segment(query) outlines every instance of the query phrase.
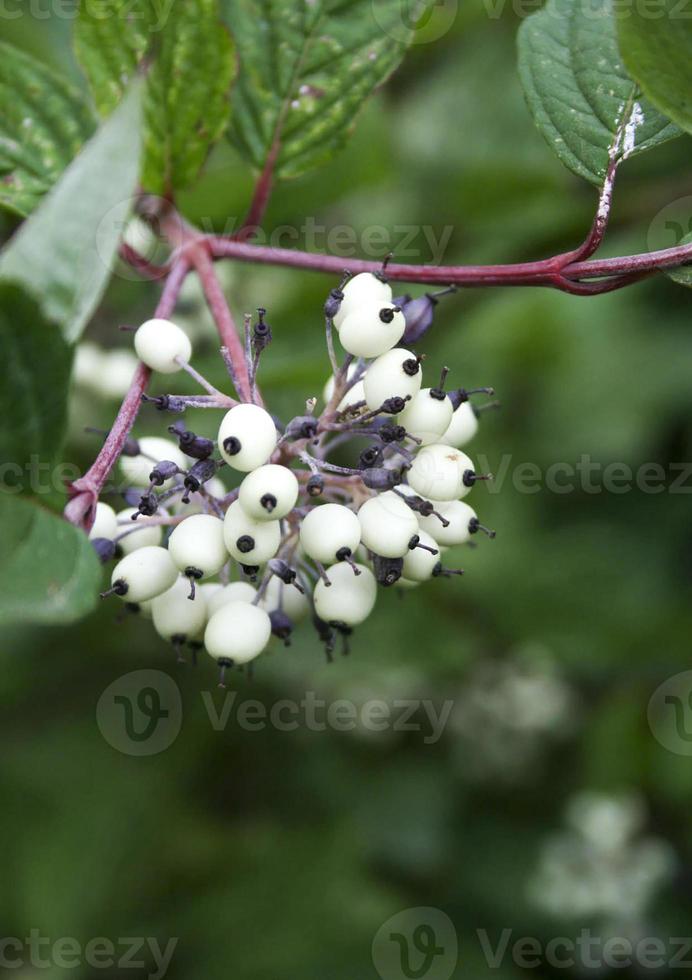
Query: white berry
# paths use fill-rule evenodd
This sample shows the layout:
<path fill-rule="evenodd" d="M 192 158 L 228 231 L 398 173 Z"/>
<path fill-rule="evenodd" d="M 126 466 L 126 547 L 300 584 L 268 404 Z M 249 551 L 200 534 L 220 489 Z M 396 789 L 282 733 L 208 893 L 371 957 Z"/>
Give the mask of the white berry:
<path fill-rule="evenodd" d="M 418 522 L 415 514 L 399 496 L 391 490 L 371 498 L 362 505 L 358 513 L 358 517 L 361 528 L 363 544 L 371 551 L 385 558 L 400 558 L 405 556 L 409 549 L 411 541 L 418 532 Z"/>
<path fill-rule="evenodd" d="M 474 466 L 469 457 L 459 449 L 441 444 L 432 444 L 421 449 L 417 454 L 407 475 L 409 484 L 417 494 L 431 500 L 449 501 L 463 497 L 468 493 L 473 483 L 467 476 L 474 474 Z"/>
<path fill-rule="evenodd" d="M 363 565 L 356 566 L 360 574 L 356 576 L 351 568 L 343 562 L 330 567 L 326 572 L 332 585 L 328 586 L 321 578 L 316 584 L 313 596 L 316 614 L 326 622 L 344 624 L 348 626 L 355 626 L 363 622 L 371 613 L 376 601 L 377 586 L 373 573 Z"/>
<path fill-rule="evenodd" d="M 200 589 L 196 591 L 194 599 L 189 599 L 189 584 L 185 578 L 179 578 L 172 587 L 154 599 L 152 605 L 152 617 L 155 630 L 163 639 L 170 640 L 174 638 L 182 640 L 190 639 L 199 634 L 206 624 L 207 616 L 206 600 Z"/>
<path fill-rule="evenodd" d="M 343 296 L 340 307 L 333 319 L 334 326 L 339 330 L 347 316 L 352 312 L 366 305 L 374 303 L 388 304 L 392 299 L 392 290 L 390 285 L 372 273 L 361 273 L 350 279 L 342 288 Z"/>
<path fill-rule="evenodd" d="M 142 362 L 155 371 L 166 374 L 172 374 L 182 369 L 176 359 L 189 363 L 192 353 L 192 347 L 189 339 L 182 329 L 171 321 L 157 318 L 148 320 L 139 327 L 134 336 L 135 351 Z"/>
<path fill-rule="evenodd" d="M 336 410 L 341 412 L 349 407 L 365 401 L 365 393 L 363 380 L 361 379 L 354 384 L 346 393 L 339 402 Z M 335 386 L 333 374 L 326 384 L 323 393 L 324 403 L 328 403 L 333 395 Z M 352 364 L 349 368 L 347 374 L 349 380 L 352 380 L 353 376 L 358 369 L 358 364 Z"/>
<path fill-rule="evenodd" d="M 238 665 L 249 662 L 261 653 L 267 645 L 271 636 L 271 622 L 267 612 L 247 602 L 235 601 L 225 605 L 211 616 L 204 635 L 204 644 L 209 654 L 217 661 L 228 661 Z"/>
<path fill-rule="evenodd" d="M 199 492 L 191 492 L 188 503 L 183 503 L 181 499 L 177 497 L 172 498 L 171 505 L 171 509 L 174 514 L 184 514 L 188 516 L 198 513 L 204 513 L 208 512 L 209 508 L 204 496 Z M 227 492 L 226 487 L 218 477 L 213 477 L 204 484 L 204 489 L 206 493 L 218 499 L 223 498 Z"/>
<path fill-rule="evenodd" d="M 349 408 L 365 401 L 365 392 L 363 380 L 359 380 L 344 396 L 337 407 L 338 412 L 342 412 Z"/>
<path fill-rule="evenodd" d="M 418 530 L 419 544 L 427 546 L 425 548 L 417 547 L 411 550 L 404 556 L 403 577 L 413 582 L 424 582 L 432 577 L 435 568 L 440 561 L 438 544 L 432 535 L 423 530 Z"/>
<path fill-rule="evenodd" d="M 228 554 L 224 543 L 223 520 L 212 515 L 198 514 L 184 519 L 172 532 L 168 544 L 170 554 L 179 570 L 196 578 L 211 577 L 221 569 L 228 559 Z"/>
<path fill-rule="evenodd" d="M 124 557 L 114 568 L 111 577 L 111 586 L 115 588 L 116 593 L 128 603 L 139 603 L 160 595 L 172 586 L 180 574 L 168 551 L 164 548 L 152 546 L 139 549 Z"/>
<path fill-rule="evenodd" d="M 458 448 L 465 446 L 477 433 L 479 425 L 477 416 L 469 400 L 460 404 L 453 414 L 451 423 L 440 440 L 446 444 Z"/>
<path fill-rule="evenodd" d="M 139 615 L 146 619 L 151 620 L 152 616 L 153 605 L 154 599 L 147 600 L 144 600 L 137 603 L 137 611 Z"/>
<path fill-rule="evenodd" d="M 301 545 L 308 556 L 324 564 L 331 564 L 353 554 L 359 546 L 361 538 L 361 527 L 357 515 L 347 507 L 339 504 L 327 503 L 316 507 L 308 512 L 301 525 L 300 534 Z"/>
<path fill-rule="evenodd" d="M 122 399 L 128 391 L 134 374 L 138 366 L 138 360 L 130 350 L 117 349 L 104 352 L 104 357 L 97 383 L 101 397 L 111 399 Z"/>
<path fill-rule="evenodd" d="M 406 324 L 404 315 L 399 308 L 390 304 L 371 303 L 353 310 L 343 321 L 340 332 L 340 341 L 346 351 L 358 357 L 371 358 L 378 357 L 395 346 L 404 334 Z"/>
<path fill-rule="evenodd" d="M 420 518 L 419 523 L 421 528 L 425 529 L 439 544 L 448 547 L 464 544 L 469 541 L 472 533 L 473 522 L 477 522 L 477 514 L 468 504 L 460 500 L 441 502 L 436 505 L 436 509 L 447 522 L 449 526 L 445 526 L 435 515 Z"/>
<path fill-rule="evenodd" d="M 242 481 L 239 491 L 239 501 L 246 514 L 255 520 L 278 520 L 286 516 L 295 506 L 299 492 L 299 484 L 294 472 L 283 465 L 267 464 L 248 474 Z"/>
<path fill-rule="evenodd" d="M 276 576 L 272 576 L 260 602 L 261 607 L 269 613 L 281 609 L 294 623 L 303 618 L 309 613 L 310 608 L 308 598 L 292 585 L 287 585 Z"/>
<path fill-rule="evenodd" d="M 250 404 L 240 404 L 231 409 L 225 416 L 220 425 L 218 436 L 219 451 L 226 462 L 233 468 L 242 472 L 249 472 L 266 463 L 275 449 L 278 438 L 276 427 L 272 417 L 261 407 Z"/>
<path fill-rule="evenodd" d="M 74 358 L 72 372 L 72 380 L 78 386 L 87 388 L 96 393 L 98 386 L 97 379 L 101 377 L 106 352 L 95 344 L 85 341 L 77 346 Z"/>
<path fill-rule="evenodd" d="M 235 602 L 240 601 L 252 603 L 256 595 L 256 590 L 249 582 L 237 581 L 224 586 L 220 586 L 212 595 L 208 600 L 208 606 L 209 618 L 224 606 L 231 602 Z"/>
<path fill-rule="evenodd" d="M 322 394 L 323 400 L 326 404 L 330 401 L 334 393 L 335 387 L 335 375 L 332 373 L 324 386 Z M 358 364 L 354 362 L 349 365 L 347 372 L 347 380 L 349 381 L 353 379 L 353 377 L 358 369 Z"/>
<path fill-rule="evenodd" d="M 166 460 L 174 462 L 181 469 L 187 469 L 190 463 L 177 445 L 169 440 L 157 437 L 144 437 L 138 440 L 141 453 L 135 457 L 122 455 L 119 461 L 120 467 L 124 477 L 128 484 L 135 487 L 148 487 L 150 483 L 150 475 L 157 463 Z"/>
<path fill-rule="evenodd" d="M 378 410 L 387 399 L 394 397 L 405 398 L 409 395 L 412 399 L 419 391 L 421 386 L 422 372 L 419 362 L 415 354 L 403 348 L 394 348 L 381 355 L 369 367 L 364 379 L 364 390 L 368 408 L 372 411 Z"/>
<path fill-rule="evenodd" d="M 90 540 L 103 539 L 113 540 L 116 536 L 118 532 L 118 526 L 116 514 L 112 507 L 106 503 L 98 502 L 96 506 L 95 517 L 89 536 Z"/>
<path fill-rule="evenodd" d="M 137 508 L 127 508 L 117 513 L 118 525 L 118 534 L 117 543 L 124 554 L 129 554 L 143 547 L 160 545 L 163 534 L 163 526 L 151 523 L 155 518 L 140 515 Z M 137 520 L 131 520 L 134 514 L 138 515 Z"/>
<path fill-rule="evenodd" d="M 453 415 L 453 406 L 450 398 L 438 389 L 427 388 L 418 392 L 406 406 L 399 416 L 397 421 L 406 429 L 408 433 L 420 439 L 422 446 L 437 442 L 450 425 Z"/>
<path fill-rule="evenodd" d="M 227 510 L 224 521 L 224 537 L 226 546 L 233 558 L 245 565 L 254 566 L 264 564 L 276 555 L 281 542 L 281 529 L 279 521 L 256 521 L 246 514 L 239 501 L 235 501 Z"/>
<path fill-rule="evenodd" d="M 218 582 L 202 582 L 196 589 L 196 594 L 200 592 L 203 597 L 206 605 L 207 619 L 211 617 L 212 611 L 213 598 L 217 596 L 223 591 L 224 586 Z"/>

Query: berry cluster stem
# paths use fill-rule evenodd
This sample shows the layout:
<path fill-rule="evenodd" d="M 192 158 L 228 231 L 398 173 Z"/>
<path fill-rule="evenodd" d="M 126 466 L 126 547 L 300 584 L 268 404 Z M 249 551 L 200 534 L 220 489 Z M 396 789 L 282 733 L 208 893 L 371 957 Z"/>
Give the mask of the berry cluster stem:
<path fill-rule="evenodd" d="M 120 455 L 123 447 L 137 417 L 151 374 L 150 369 L 140 362 L 112 426 L 100 451 L 89 470 L 68 487 L 70 498 L 64 512 L 66 519 L 76 525 L 88 530 L 93 522 L 96 502 L 109 474 Z M 180 256 L 174 263 L 167 278 L 154 316 L 168 319 L 175 308 L 182 285 L 190 269 L 190 261 L 184 256 Z"/>
<path fill-rule="evenodd" d="M 560 256 L 532 262 L 496 265 L 424 266 L 391 263 L 386 267 L 389 280 L 426 284 L 453 284 L 468 287 L 501 286 L 542 286 L 577 295 L 595 295 L 624 287 L 660 271 L 692 262 L 692 243 L 651 252 L 599 260 L 574 260 Z M 343 257 L 309 254 L 299 250 L 274 248 L 212 236 L 208 241 L 214 258 L 229 258 L 237 261 L 305 269 L 337 276 L 341 274 L 345 261 Z M 363 272 L 377 273 L 382 262 L 357 259 L 348 259 L 349 269 L 354 275 Z"/>
<path fill-rule="evenodd" d="M 252 401 L 252 388 L 242 342 L 234 321 L 232 314 L 215 271 L 213 261 L 207 249 L 203 247 L 196 247 L 189 255 L 197 273 L 211 314 L 217 327 L 222 344 L 227 351 L 234 369 L 234 374 L 239 388 L 237 395 L 244 401 Z"/>

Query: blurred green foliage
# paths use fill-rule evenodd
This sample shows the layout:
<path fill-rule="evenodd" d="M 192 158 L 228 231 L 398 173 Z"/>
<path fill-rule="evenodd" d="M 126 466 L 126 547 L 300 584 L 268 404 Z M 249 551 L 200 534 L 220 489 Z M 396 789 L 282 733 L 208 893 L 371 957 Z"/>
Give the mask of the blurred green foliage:
<path fill-rule="evenodd" d="M 409 906 L 435 906 L 452 917 L 461 943 L 457 977 L 516 978 L 523 972 L 508 959 L 490 971 L 475 931 L 486 928 L 494 944 L 503 928 L 547 940 L 593 923 L 562 920 L 531 903 L 528 888 L 548 837 L 562 826 L 566 802 L 585 790 L 636 793 L 647 805 L 649 833 L 668 840 L 676 855 L 676 875 L 652 896 L 640 925 L 652 936 L 673 937 L 689 926 L 692 776 L 690 759 L 664 750 L 647 727 L 647 703 L 657 685 L 690 664 L 692 553 L 688 478 L 685 492 L 605 492 L 579 486 L 561 494 L 545 488 L 545 475 L 554 463 L 576 465 L 584 454 L 600 465 L 684 464 L 691 457 L 689 296 L 663 278 L 603 297 L 582 299 L 532 289 L 467 291 L 445 301 L 425 347 L 429 364 L 450 364 L 456 384 L 494 384 L 503 410 L 487 414 L 471 451 L 504 479 L 476 488 L 472 502 L 498 539 L 449 557 L 464 563 L 466 577 L 381 599 L 376 613 L 354 638 L 352 655 L 328 667 L 308 627 L 260 663 L 252 684 L 234 674 L 231 689 L 270 706 L 282 698 L 429 698 L 455 702 L 453 721 L 434 745 L 420 733 L 243 731 L 232 718 L 223 732 L 212 728 L 199 691 L 215 691 L 213 664 L 182 670 L 150 627 L 130 618 L 119 624 L 109 603 L 77 628 L 5 630 L 0 649 L 3 889 L 0 895 L 0 935 L 23 936 L 33 927 L 50 937 L 179 936 L 170 978 L 359 980 L 376 976 L 370 953 L 373 936 L 388 917 Z M 515 17 L 494 18 L 475 0 L 437 43 L 416 46 L 399 73 L 368 107 L 347 150 L 324 170 L 276 188 L 266 227 L 300 227 L 308 215 L 325 226 L 453 228 L 444 261 L 510 261 L 540 257 L 575 245 L 590 223 L 595 192 L 563 170 L 532 126 L 515 71 Z M 236 312 L 267 305 L 276 337 L 261 380 L 278 413 L 295 413 L 327 376 L 319 309 L 330 283 L 317 275 L 243 266 L 233 272 L 229 295 Z M 145 667 L 170 672 L 182 688 L 182 732 L 169 750 L 146 759 L 119 754 L 102 736 L 94 718 L 100 693 L 119 675 Z M 658 210 L 689 192 L 689 144 L 683 139 L 626 165 L 619 179 L 613 223 L 604 254 L 643 250 Z M 253 180 L 228 145 L 217 149 L 198 188 L 181 201 L 188 218 L 221 229 L 244 214 Z M 538 694 L 520 725 L 494 696 L 487 667 L 557 678 L 573 708 L 547 725 L 536 721 L 547 706 Z M 108 347 L 127 344 L 116 325 L 150 314 L 158 287 L 116 278 L 86 336 Z M 27 16 L 7 23 L 7 38 L 73 73 L 66 21 Z M 68 458 L 84 468 L 97 446 L 80 428 L 108 424 L 115 406 L 79 398 Z M 209 331 L 195 362 L 216 384 L 225 380 Z M 542 472 L 538 492 L 522 492 L 516 472 L 527 462 Z M 144 412 L 140 431 L 160 432 L 161 417 Z M 42 970 L 41 976 L 94 976 L 84 970 Z M 97 975 L 138 977 L 149 971 L 113 969 Z M 419 237 L 417 262 L 431 259 Z M 192 417 L 204 432 L 212 420 Z"/>

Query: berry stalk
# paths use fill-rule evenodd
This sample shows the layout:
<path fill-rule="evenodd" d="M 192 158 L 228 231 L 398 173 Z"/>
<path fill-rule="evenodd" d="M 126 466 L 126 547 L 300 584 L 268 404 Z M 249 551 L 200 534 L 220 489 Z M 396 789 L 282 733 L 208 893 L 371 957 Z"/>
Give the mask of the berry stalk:
<path fill-rule="evenodd" d="M 102 448 L 88 472 L 68 486 L 69 500 L 64 511 L 65 518 L 72 523 L 88 531 L 92 525 L 98 498 L 111 470 L 120 456 L 124 445 L 137 417 L 152 371 L 141 362 L 136 371 L 130 386 Z M 169 318 L 175 308 L 182 285 L 190 269 L 190 261 L 181 255 L 173 265 L 167 278 L 155 313 L 156 317 Z"/>

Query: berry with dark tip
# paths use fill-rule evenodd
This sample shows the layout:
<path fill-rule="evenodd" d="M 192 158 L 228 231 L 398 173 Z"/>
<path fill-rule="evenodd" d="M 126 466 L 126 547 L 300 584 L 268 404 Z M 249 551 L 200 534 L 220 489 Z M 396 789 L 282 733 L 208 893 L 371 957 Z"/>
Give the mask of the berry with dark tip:
<path fill-rule="evenodd" d="M 156 464 L 149 476 L 152 486 L 161 486 L 166 482 L 176 476 L 181 471 L 175 462 L 169 460 L 165 460 Z"/>
<path fill-rule="evenodd" d="M 182 421 L 179 421 L 168 427 L 168 431 L 177 436 L 179 448 L 188 456 L 201 460 L 206 459 L 213 453 L 215 446 L 213 440 L 196 435 L 194 432 L 187 430 Z"/>
<path fill-rule="evenodd" d="M 391 587 L 402 577 L 404 562 L 404 558 L 386 558 L 375 554 L 373 557 L 373 567 L 378 584 L 387 587 Z"/>
<path fill-rule="evenodd" d="M 294 626 L 292 621 L 286 613 L 279 609 L 275 609 L 269 613 L 272 634 L 282 640 L 285 646 L 290 646 L 290 639 L 293 632 Z"/>
<path fill-rule="evenodd" d="M 202 459 L 193 465 L 185 477 L 183 483 L 185 489 L 185 493 L 182 498 L 183 503 L 187 504 L 191 493 L 199 491 L 210 480 L 214 477 L 218 469 L 219 464 L 215 461 L 211 459 Z"/>
<path fill-rule="evenodd" d="M 375 467 L 363 470 L 362 475 L 362 480 L 366 487 L 373 490 L 382 491 L 390 490 L 399 485 L 402 481 L 403 477 L 400 469 L 392 469 L 381 467 Z"/>

